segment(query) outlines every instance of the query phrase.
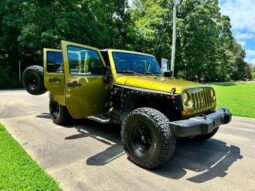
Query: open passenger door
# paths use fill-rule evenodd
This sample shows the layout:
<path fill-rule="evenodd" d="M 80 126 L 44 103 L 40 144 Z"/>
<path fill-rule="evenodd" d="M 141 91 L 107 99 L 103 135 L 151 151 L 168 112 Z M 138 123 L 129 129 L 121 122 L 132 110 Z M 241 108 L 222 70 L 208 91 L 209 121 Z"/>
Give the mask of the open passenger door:
<path fill-rule="evenodd" d="M 61 43 L 64 63 L 65 83 L 66 92 L 65 93 L 65 100 L 66 106 L 69 112 L 73 118 L 78 119 L 83 118 L 94 115 L 101 114 L 106 112 L 107 90 L 107 85 L 104 81 L 105 67 L 105 63 L 99 49 L 79 44 L 70 42 L 62 41 Z"/>

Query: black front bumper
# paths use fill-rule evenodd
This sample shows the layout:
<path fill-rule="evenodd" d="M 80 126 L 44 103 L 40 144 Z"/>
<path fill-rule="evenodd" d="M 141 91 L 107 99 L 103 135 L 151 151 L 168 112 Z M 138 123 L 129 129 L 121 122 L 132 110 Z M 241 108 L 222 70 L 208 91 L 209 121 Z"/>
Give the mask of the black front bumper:
<path fill-rule="evenodd" d="M 208 115 L 200 116 L 192 118 L 185 120 L 176 121 L 170 122 L 170 127 L 173 134 L 177 137 L 189 137 L 198 135 L 207 134 L 211 132 L 215 129 L 219 127 L 220 125 L 229 123 L 231 121 L 232 115 L 228 109 L 223 108 L 219 110 L 212 113 Z"/>

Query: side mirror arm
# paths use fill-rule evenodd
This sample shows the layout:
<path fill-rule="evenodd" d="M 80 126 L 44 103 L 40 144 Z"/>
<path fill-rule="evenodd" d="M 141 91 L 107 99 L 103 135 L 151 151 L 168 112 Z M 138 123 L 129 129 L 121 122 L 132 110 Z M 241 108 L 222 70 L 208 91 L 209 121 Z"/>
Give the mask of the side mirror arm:
<path fill-rule="evenodd" d="M 172 77 L 173 71 L 166 71 L 163 73 L 164 77 Z"/>
<path fill-rule="evenodd" d="M 111 82 L 112 76 L 111 70 L 110 66 L 106 66 L 105 74 L 104 77 L 104 81 L 107 83 Z"/>

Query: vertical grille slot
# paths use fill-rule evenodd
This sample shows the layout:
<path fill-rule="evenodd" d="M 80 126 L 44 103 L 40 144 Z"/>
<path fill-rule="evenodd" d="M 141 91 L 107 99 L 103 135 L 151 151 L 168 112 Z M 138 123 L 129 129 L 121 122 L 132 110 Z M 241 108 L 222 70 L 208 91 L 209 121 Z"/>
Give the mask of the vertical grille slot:
<path fill-rule="evenodd" d="M 191 94 L 194 106 L 194 110 L 196 111 L 197 109 L 197 105 L 195 97 L 195 95 L 193 93 Z"/>
<path fill-rule="evenodd" d="M 200 106 L 199 100 L 198 93 L 195 93 L 197 105 L 197 109 L 199 112 Z"/>
<path fill-rule="evenodd" d="M 207 107 L 211 106 L 210 105 L 210 98 L 209 91 L 206 91 L 206 95 L 207 103 Z"/>
<path fill-rule="evenodd" d="M 198 92 L 198 98 L 199 106 L 199 110 L 203 109 L 202 108 L 202 99 L 201 92 Z"/>
<path fill-rule="evenodd" d="M 203 96 L 204 104 L 204 108 L 207 108 L 208 106 L 208 102 L 206 96 L 206 91 L 203 91 Z"/>

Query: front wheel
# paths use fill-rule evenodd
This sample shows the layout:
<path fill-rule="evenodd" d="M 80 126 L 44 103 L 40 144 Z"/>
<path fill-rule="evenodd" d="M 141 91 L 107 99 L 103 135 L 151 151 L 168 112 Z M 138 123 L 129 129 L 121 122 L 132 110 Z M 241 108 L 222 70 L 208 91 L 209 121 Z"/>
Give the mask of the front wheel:
<path fill-rule="evenodd" d="M 61 105 L 56 101 L 54 100 L 53 96 L 50 96 L 49 108 L 52 119 L 55 124 L 60 125 L 64 125 L 68 123 L 71 119 L 71 117 L 66 107 Z"/>
<path fill-rule="evenodd" d="M 176 140 L 175 136 L 171 132 L 169 126 L 169 121 L 167 117 L 163 114 L 157 110 L 150 108 L 139 108 L 134 110 L 126 116 L 122 125 L 121 136 L 122 134 L 122 141 L 125 150 L 131 161 L 140 166 L 147 169 L 151 169 L 155 168 L 160 165 L 167 162 L 173 154 L 175 149 Z"/>

